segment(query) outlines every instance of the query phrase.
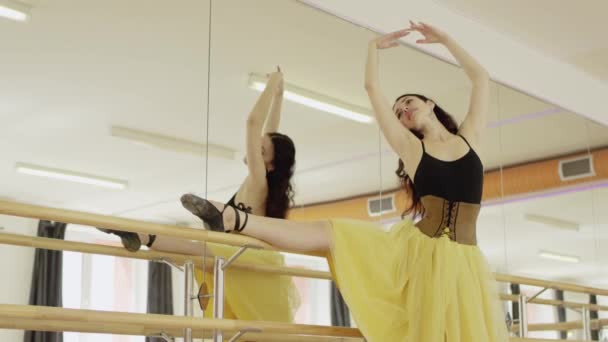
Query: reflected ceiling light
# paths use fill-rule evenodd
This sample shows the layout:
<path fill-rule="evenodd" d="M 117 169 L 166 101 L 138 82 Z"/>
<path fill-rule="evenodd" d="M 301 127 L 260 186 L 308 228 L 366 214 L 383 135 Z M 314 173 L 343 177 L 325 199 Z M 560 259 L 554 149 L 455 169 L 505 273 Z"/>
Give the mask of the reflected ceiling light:
<path fill-rule="evenodd" d="M 238 158 L 236 151 L 217 145 L 206 145 L 186 140 L 152 133 L 119 126 L 111 126 L 111 136 L 127 140 L 137 144 L 153 147 L 173 152 L 192 154 L 202 158 L 208 151 L 210 155 L 215 157 L 233 160 Z"/>
<path fill-rule="evenodd" d="M 541 111 L 533 112 L 523 114 L 514 116 L 513 117 L 488 123 L 487 126 L 489 128 L 495 128 L 512 124 L 518 123 L 524 121 L 536 119 L 551 115 L 552 115 L 564 112 L 564 110 L 558 107 L 552 107 L 554 108 L 549 108 Z"/>
<path fill-rule="evenodd" d="M 547 251 L 542 251 L 542 250 L 538 252 L 539 257 L 546 259 L 559 261 L 563 262 L 574 263 L 580 263 L 580 257 L 551 252 Z"/>
<path fill-rule="evenodd" d="M 102 187 L 121 190 L 126 189 L 128 182 L 121 180 L 107 178 L 94 175 L 87 174 L 71 171 L 51 168 L 22 163 L 17 163 L 16 170 L 19 173 L 29 175 L 49 178 L 62 180 L 86 184 Z"/>
<path fill-rule="evenodd" d="M 540 215 L 532 214 L 524 214 L 524 219 L 530 222 L 539 223 L 550 227 L 564 230 L 579 231 L 581 226 L 577 223 L 569 221 L 554 218 Z"/>
<path fill-rule="evenodd" d="M 26 22 L 29 16 L 30 7 L 27 5 L 18 1 L 12 0 L 0 0 L 0 17 L 8 18 L 15 21 Z"/>
<path fill-rule="evenodd" d="M 350 104 L 337 99 L 333 98 L 305 89 L 286 83 L 284 85 L 284 98 L 287 100 L 351 120 L 363 123 L 372 123 L 374 120 L 369 109 Z M 267 78 L 256 74 L 250 74 L 248 85 L 252 89 L 262 92 L 267 84 Z"/>

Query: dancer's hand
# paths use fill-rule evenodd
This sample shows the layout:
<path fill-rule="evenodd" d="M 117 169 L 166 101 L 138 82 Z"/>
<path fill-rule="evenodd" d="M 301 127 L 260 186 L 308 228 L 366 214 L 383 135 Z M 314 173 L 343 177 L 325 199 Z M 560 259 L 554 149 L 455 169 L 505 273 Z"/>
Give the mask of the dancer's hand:
<path fill-rule="evenodd" d="M 440 30 L 433 26 L 420 22 L 417 24 L 410 20 L 410 26 L 409 31 L 416 31 L 423 35 L 424 39 L 420 39 L 415 42 L 421 44 L 426 44 L 439 43 L 444 44 L 448 41 L 449 37 L 446 33 Z"/>
<path fill-rule="evenodd" d="M 275 90 L 279 88 L 280 87 L 282 88 L 283 79 L 283 75 L 280 69 L 281 68 L 277 66 L 277 71 L 271 73 L 267 75 L 269 79 L 267 83 L 267 85 L 272 84 Z"/>
<path fill-rule="evenodd" d="M 281 70 L 279 66 L 277 66 L 277 72 L 280 73 L 280 77 L 276 90 L 276 95 L 281 96 L 283 96 L 284 90 L 284 78 Z"/>
<path fill-rule="evenodd" d="M 399 45 L 398 40 L 403 37 L 409 35 L 412 29 L 402 29 L 404 30 L 395 31 L 379 37 L 372 40 L 371 43 L 375 45 L 379 49 L 385 49 L 398 46 Z"/>

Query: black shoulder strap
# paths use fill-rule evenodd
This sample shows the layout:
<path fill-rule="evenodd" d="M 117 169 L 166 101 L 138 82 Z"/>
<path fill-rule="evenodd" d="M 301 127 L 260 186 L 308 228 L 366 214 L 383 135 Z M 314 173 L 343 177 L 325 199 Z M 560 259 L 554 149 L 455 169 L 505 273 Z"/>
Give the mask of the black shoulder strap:
<path fill-rule="evenodd" d="M 469 143 L 464 136 L 463 136 L 459 134 L 457 135 L 460 136 L 465 142 L 468 146 L 468 147 L 472 149 L 472 148 Z"/>

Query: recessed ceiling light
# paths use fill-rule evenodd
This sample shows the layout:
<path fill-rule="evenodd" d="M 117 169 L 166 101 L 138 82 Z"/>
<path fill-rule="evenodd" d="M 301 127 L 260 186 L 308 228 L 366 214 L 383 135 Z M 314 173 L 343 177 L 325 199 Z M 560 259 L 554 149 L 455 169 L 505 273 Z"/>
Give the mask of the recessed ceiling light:
<path fill-rule="evenodd" d="M 9 0 L 0 0 L 0 17 L 2 17 L 16 21 L 23 22 L 27 21 L 28 17 L 29 17 L 30 7 L 23 3 L 17 1 Z"/>
<path fill-rule="evenodd" d="M 580 226 L 578 223 L 550 217 L 540 215 L 532 214 L 524 213 L 524 219 L 531 222 L 542 224 L 549 227 L 554 228 L 565 230 L 578 231 L 580 230 Z"/>
<path fill-rule="evenodd" d="M 29 175 L 49 178 L 62 180 L 86 184 L 108 188 L 115 189 L 126 189 L 128 182 L 126 181 L 119 180 L 93 175 L 77 172 L 34 165 L 22 163 L 17 163 L 16 170 L 19 173 Z"/>
<path fill-rule="evenodd" d="M 131 141 L 131 142 L 145 146 L 150 146 L 161 149 L 174 152 L 191 154 L 202 157 L 208 152 L 210 156 L 228 159 L 236 159 L 237 155 L 236 151 L 219 145 L 210 145 L 201 144 L 191 141 L 148 132 L 120 126 L 111 126 L 111 135 L 115 137 Z"/>
<path fill-rule="evenodd" d="M 286 83 L 284 85 L 284 99 L 297 103 L 325 112 L 332 114 L 354 121 L 368 124 L 374 121 L 373 115 L 369 109 L 350 104 L 337 99 Z M 255 74 L 251 74 L 248 83 L 250 88 L 261 92 L 266 88 L 267 78 Z"/>
<path fill-rule="evenodd" d="M 539 257 L 546 259 L 559 261 L 563 262 L 574 263 L 580 263 L 580 257 L 571 255 L 567 255 L 559 253 L 544 251 L 543 252 L 542 250 L 538 252 Z"/>

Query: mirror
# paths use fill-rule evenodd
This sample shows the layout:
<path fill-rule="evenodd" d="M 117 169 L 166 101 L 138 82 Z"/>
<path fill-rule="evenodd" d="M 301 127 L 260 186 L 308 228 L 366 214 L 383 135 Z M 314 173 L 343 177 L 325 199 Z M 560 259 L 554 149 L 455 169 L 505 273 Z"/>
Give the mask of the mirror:
<path fill-rule="evenodd" d="M 204 190 L 206 174 L 206 125 L 208 34 L 208 1 L 181 1 L 179 15 L 175 15 L 175 4 L 165 1 L 65 1 L 24 1 L 32 6 L 30 19 L 24 23 L 0 18 L 0 39 L 3 43 L 0 55 L 0 119 L 2 198 L 25 203 L 170 224 L 183 224 L 185 215 L 178 199 L 184 192 Z M 146 312 L 147 261 L 65 252 L 63 256 L 63 307 L 104 310 Z M 35 252 L 33 248 L 17 247 L 1 244 L 2 271 L 15 275 L 0 287 L 1 303 L 27 304 Z M 66 240 L 120 246 L 120 240 L 91 228 L 68 225 Z M 36 235 L 39 221 L 0 215 L 0 225 L 5 233 Z M 22 340 L 20 331 L 0 330 L 0 341 Z M 88 341 L 107 340 L 107 335 L 88 335 Z M 76 333 L 64 333 L 65 340 L 73 340 Z M 176 296 L 176 314 L 183 300 Z"/>
<path fill-rule="evenodd" d="M 572 283 L 594 287 L 604 287 L 605 272 L 602 267 L 600 230 L 602 218 L 598 205 L 602 200 L 602 192 L 605 185 L 603 170 L 602 150 L 608 141 L 608 129 L 576 114 L 501 86 L 499 92 L 501 115 L 503 119 L 499 129 L 503 162 L 502 178 L 503 190 L 502 204 L 506 241 L 507 269 L 509 274 Z M 546 323 L 555 319 L 555 309 L 549 306 L 533 305 L 529 308 L 530 323 Z M 566 292 L 563 300 L 575 302 L 589 302 L 589 296 Z M 547 338 L 560 338 L 560 333 L 552 331 L 530 332 L 530 337 Z M 522 286 L 521 292 L 534 296 L 541 288 Z M 581 319 L 580 315 L 570 310 L 566 310 L 567 321 Z M 556 299 L 557 294 L 552 290 L 545 293 L 539 298 Z M 582 338 L 582 331 L 571 331 L 568 336 L 574 338 Z"/>
<path fill-rule="evenodd" d="M 267 81 L 266 75 L 280 66 L 285 78 L 279 131 L 292 139 L 296 149 L 293 202 L 287 218 L 297 221 L 344 217 L 372 221 L 387 228 L 399 220 L 406 200 L 395 175 L 397 160 L 373 118 L 363 84 L 367 42 L 377 34 L 298 1 L 181 1 L 178 16 L 174 4 L 167 1 L 88 1 L 65 0 L 60 2 L 32 2 L 32 18 L 25 24 L 0 19 L 0 39 L 3 43 L 0 67 L 0 119 L 2 199 L 154 222 L 202 228 L 202 222 L 182 207 L 179 197 L 186 192 L 226 203 L 238 190 L 249 173 L 245 163 L 247 118 Z M 608 286 L 605 267 L 608 255 L 603 248 L 607 224 L 606 150 L 608 132 L 607 127 L 492 81 L 487 128 L 480 151 L 485 169 L 483 204 L 478 221 L 478 243 L 495 272 L 602 287 Z M 64 307 L 146 312 L 147 262 L 64 252 L 64 271 Z M 461 123 L 467 110 L 470 85 L 460 68 L 404 45 L 380 54 L 381 85 L 391 101 L 406 91 L 429 95 Z M 274 303 L 288 310 L 293 323 L 332 325 L 330 304 L 333 300 L 329 280 L 280 277 L 256 280 L 256 285 L 243 290 L 243 280 L 230 282 L 228 305 L 236 307 L 252 297 L 263 301 L 276 284 L 291 295 Z M 7 270 L 18 280 L 0 288 L 0 303 L 27 304 L 34 249 L 0 245 L 0 260 L 20 259 L 20 263 L 2 265 Z M 328 271 L 325 259 L 294 254 L 247 251 L 243 260 Z M 83 226 L 70 225 L 65 239 L 120 246 L 117 239 Z M 1 232 L 36 235 L 38 221 L 0 216 Z M 181 275 L 173 273 L 175 313 L 183 312 L 183 281 Z M 547 322 L 554 309 L 530 307 L 535 312 L 530 322 Z M 127 282 L 132 299 L 115 303 L 117 286 Z M 1 330 L 0 340 L 18 340 L 17 332 Z M 235 249 L 210 246 L 216 254 L 229 256 Z M 533 332 L 532 337 L 556 338 L 556 332 Z M 555 293 L 548 291 L 541 298 L 554 299 Z M 286 320 L 284 315 L 266 320 Z M 538 289 L 521 287 L 532 294 Z"/>
<path fill-rule="evenodd" d="M 209 143 L 221 146 L 236 152 L 236 158 L 218 158 L 209 153 L 208 197 L 225 203 L 237 192 L 248 174 L 248 168 L 243 162 L 246 152 L 246 121 L 268 80 L 266 76 L 280 66 L 284 76 L 284 89 L 279 132 L 287 135 L 294 141 L 296 152 L 295 174 L 291 180 L 295 192 L 293 206 L 287 216 L 294 220 L 311 220 L 338 217 L 354 217 L 371 220 L 377 217 L 371 215 L 367 200 L 378 198 L 380 193 L 379 171 L 379 130 L 373 119 L 363 84 L 366 43 L 373 35 L 369 31 L 295 1 L 263 1 L 249 2 L 230 0 L 212 2 Z M 262 285 L 264 275 L 251 275 L 244 289 L 239 282 L 227 282 L 227 299 L 243 296 L 287 312 L 292 300 L 301 302 L 292 321 L 299 323 L 330 325 L 330 281 L 300 278 L 293 279 L 298 295 L 291 299 L 267 299 Z M 328 271 L 325 259 L 284 253 L 284 260 L 275 263 Z M 251 312 L 241 307 L 233 307 L 236 316 L 244 317 Z M 255 263 L 256 251 L 248 251 L 243 254 Z M 260 252 L 257 258 L 275 256 L 279 253 Z M 280 289 L 281 277 L 275 277 L 274 289 Z M 255 318 L 273 320 L 271 313 Z M 228 301 L 231 305 L 240 306 L 239 300 Z M 276 320 L 288 321 L 285 314 Z"/>

